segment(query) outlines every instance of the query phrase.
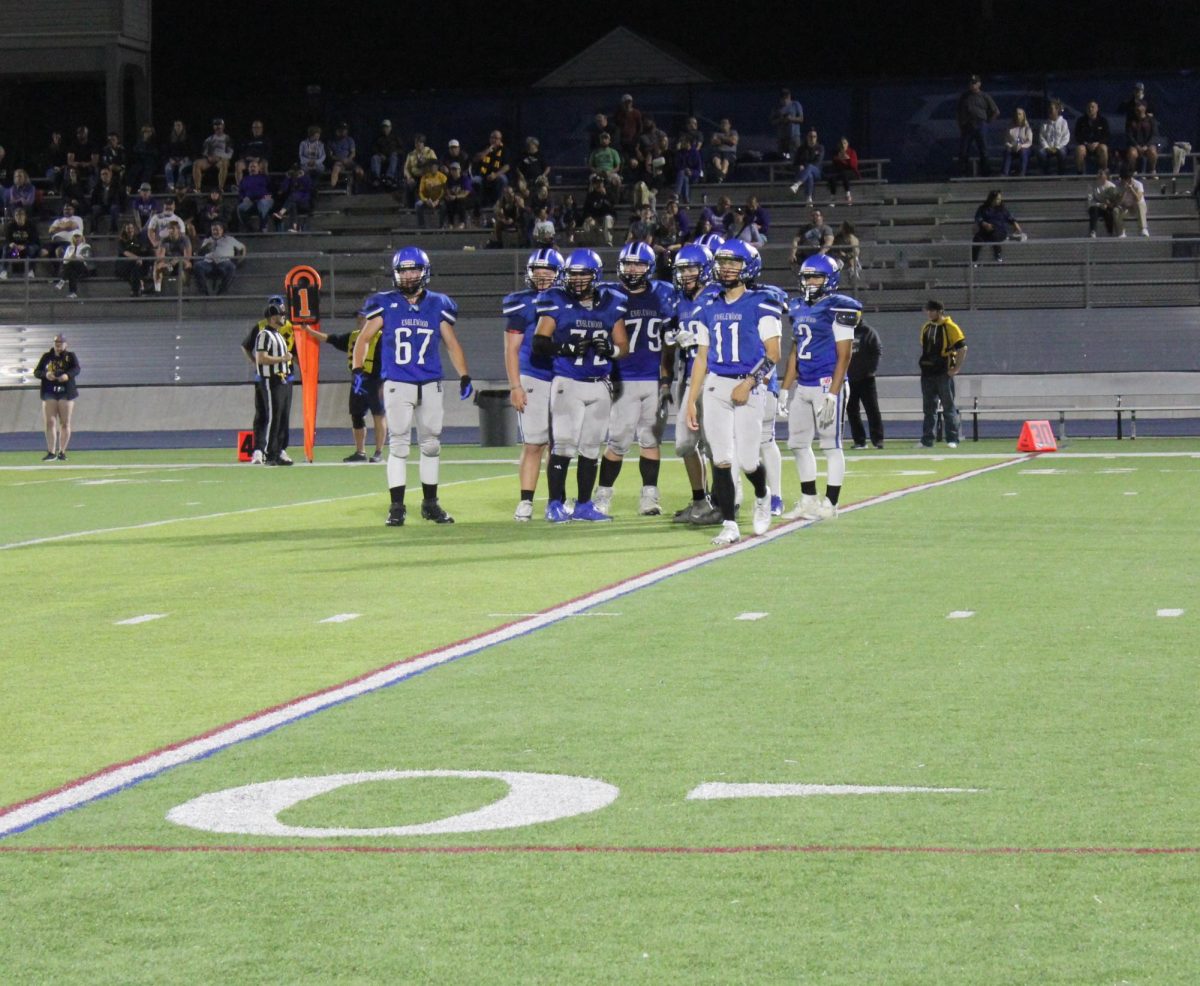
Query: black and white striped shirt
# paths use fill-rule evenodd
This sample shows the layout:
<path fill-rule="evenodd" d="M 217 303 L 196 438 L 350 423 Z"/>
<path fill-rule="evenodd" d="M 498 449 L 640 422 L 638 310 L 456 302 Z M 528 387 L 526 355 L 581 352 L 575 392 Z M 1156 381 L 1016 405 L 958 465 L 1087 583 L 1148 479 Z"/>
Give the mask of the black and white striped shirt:
<path fill-rule="evenodd" d="M 281 357 L 289 357 L 285 363 L 257 364 L 257 374 L 261 379 L 273 376 L 284 378 L 290 375 L 292 368 L 288 343 L 282 333 L 268 324 L 263 324 L 260 328 L 255 341 L 255 352 L 276 358 Z"/>

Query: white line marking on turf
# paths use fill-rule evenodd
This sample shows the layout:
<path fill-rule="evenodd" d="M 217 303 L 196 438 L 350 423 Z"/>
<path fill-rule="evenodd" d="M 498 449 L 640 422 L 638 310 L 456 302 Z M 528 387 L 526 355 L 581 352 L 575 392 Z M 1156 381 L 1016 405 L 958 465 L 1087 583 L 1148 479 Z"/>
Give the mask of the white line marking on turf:
<path fill-rule="evenodd" d="M 1128 496 L 1135 496 L 1139 495 L 1137 491 L 1127 491 L 1122 494 Z"/>
<path fill-rule="evenodd" d="M 319 621 L 319 623 L 342 623 L 351 621 L 359 618 L 362 614 L 352 613 L 344 613 L 334 615 Z"/>
<path fill-rule="evenodd" d="M 146 614 L 115 622 L 114 625 L 119 626 L 136 625 L 165 618 L 168 614 Z"/>
<path fill-rule="evenodd" d="M 1020 470 L 1017 475 L 1030 476 L 1039 476 L 1062 475 L 1070 471 L 1051 468 L 1046 469 L 1036 469 Z"/>
<path fill-rule="evenodd" d="M 949 613 L 946 618 L 949 619 L 965 619 L 973 617 L 976 613 L 974 611 L 964 610 L 957 610 Z"/>
<path fill-rule="evenodd" d="M 575 618 L 610 617 L 619 617 L 623 614 L 614 612 L 585 612 L 579 613 L 564 614 L 567 616 Z M 486 615 L 490 618 L 525 618 L 534 617 L 540 615 L 539 613 L 490 613 Z"/>
<path fill-rule="evenodd" d="M 1164 618 L 1174 618 L 1183 616 L 1185 611 L 1182 609 L 1158 609 L 1156 616 Z"/>
<path fill-rule="evenodd" d="M 730 783 L 710 782 L 698 786 L 686 795 L 686 800 L 708 800 L 754 798 L 825 796 L 924 793 L 981 793 L 982 789 L 966 788 L 946 788 L 907 786 L 832 785 L 793 783 Z"/>
<path fill-rule="evenodd" d="M 755 621 L 760 620 L 769 615 L 767 612 L 744 612 L 734 619 L 738 621 Z"/>
<path fill-rule="evenodd" d="M 1002 495 L 1005 497 L 1014 497 L 1020 495 L 1016 492 L 1006 492 Z"/>
<path fill-rule="evenodd" d="M 62 813 L 135 784 L 178 765 L 205 757 L 235 744 L 269 732 L 325 709 L 402 681 L 427 670 L 520 637 L 669 578 L 778 540 L 816 522 L 795 520 L 781 524 L 764 535 L 673 562 L 548 609 L 539 614 L 361 675 L 357 678 L 302 697 L 119 764 L 115 764 L 17 804 L 0 807 L 0 838 L 23 831 Z M 850 504 L 840 510 L 841 516 L 1029 461 L 1028 455 L 1019 455 L 997 463 Z"/>
<path fill-rule="evenodd" d="M 290 503 L 268 505 L 215 513 L 163 519 L 131 525 L 74 532 L 0 545 L 0 550 L 34 546 L 89 536 L 147 529 L 181 523 L 224 518 L 274 510 L 342 502 L 358 499 L 382 496 L 379 491 L 338 497 L 330 497 Z M 439 484 L 443 487 L 463 485 L 500 479 L 512 479 L 510 474 L 455 481 Z"/>

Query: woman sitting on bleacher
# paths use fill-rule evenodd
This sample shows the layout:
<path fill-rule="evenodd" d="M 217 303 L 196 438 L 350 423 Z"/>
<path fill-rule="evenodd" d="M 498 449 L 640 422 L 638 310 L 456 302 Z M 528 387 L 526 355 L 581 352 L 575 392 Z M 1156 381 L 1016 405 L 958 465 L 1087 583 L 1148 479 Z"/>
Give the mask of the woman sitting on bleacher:
<path fill-rule="evenodd" d="M 1018 107 L 1014 111 L 1011 125 L 1007 131 L 1002 171 L 1007 176 L 1014 174 L 1014 166 L 1019 163 L 1019 176 L 1026 176 L 1029 157 L 1033 142 L 1033 134 L 1023 108 Z"/>
<path fill-rule="evenodd" d="M 831 207 L 836 205 L 836 190 L 838 183 L 842 184 L 845 194 L 845 201 L 847 205 L 852 205 L 852 195 L 850 189 L 850 177 L 857 179 L 861 177 L 858 168 L 858 156 L 856 152 L 850 145 L 848 138 L 844 136 L 839 139 L 836 152 L 830 162 L 830 168 L 828 174 L 828 182 L 830 193 L 835 199 L 831 203 Z"/>
<path fill-rule="evenodd" d="M 972 252 L 972 262 L 977 266 L 983 243 L 992 243 L 994 259 L 998 264 L 1003 262 L 1001 244 L 1013 233 L 1024 236 L 1018 223 L 1003 204 L 1001 190 L 991 190 L 984 203 L 976 210 Z"/>

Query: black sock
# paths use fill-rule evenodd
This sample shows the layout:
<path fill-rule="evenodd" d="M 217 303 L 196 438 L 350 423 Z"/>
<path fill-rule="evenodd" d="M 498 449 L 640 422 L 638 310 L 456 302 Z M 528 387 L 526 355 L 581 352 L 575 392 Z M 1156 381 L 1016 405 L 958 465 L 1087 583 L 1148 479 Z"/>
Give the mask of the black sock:
<path fill-rule="evenodd" d="M 832 505 L 837 505 L 840 494 L 841 486 L 836 486 L 830 485 L 826 487 L 826 495 Z"/>
<path fill-rule="evenodd" d="M 435 501 L 437 498 L 438 484 L 422 483 L 423 498 L 427 501 Z"/>
<path fill-rule="evenodd" d="M 599 469 L 599 485 L 602 487 L 612 487 L 621 470 L 623 463 L 621 459 L 613 460 L 605 456 L 600 460 Z M 583 458 L 581 457 L 580 462 L 582 467 Z"/>
<path fill-rule="evenodd" d="M 389 490 L 391 498 L 391 504 L 399 506 L 403 506 L 404 502 L 406 487 L 402 486 L 391 487 Z"/>
<path fill-rule="evenodd" d="M 578 459 L 577 474 L 577 502 L 586 502 L 590 500 L 595 483 L 598 463 L 596 459 L 580 455 Z"/>
<path fill-rule="evenodd" d="M 692 496 L 693 502 L 701 502 L 706 500 L 706 491 L 702 488 L 692 488 Z"/>
<path fill-rule="evenodd" d="M 801 490 L 802 494 L 815 496 L 817 493 L 817 484 L 815 480 L 810 481 L 802 481 L 801 486 Z"/>
<path fill-rule="evenodd" d="M 713 491 L 724 521 L 732 521 L 735 517 L 735 500 L 736 494 L 731 467 L 713 466 Z"/>
<path fill-rule="evenodd" d="M 567 474 L 571 459 L 566 456 L 550 454 L 547 470 L 547 477 L 549 497 L 551 501 L 564 502 L 566 497 L 565 493 Z"/>
<path fill-rule="evenodd" d="M 521 489 L 520 496 L 521 501 L 525 501 L 532 502 L 534 498 L 534 490 Z"/>
<path fill-rule="evenodd" d="M 758 467 L 752 472 L 747 474 L 747 478 L 751 481 L 754 489 L 756 498 L 760 499 L 766 496 L 768 492 L 768 488 L 766 480 L 766 475 L 765 466 L 760 463 Z"/>
<path fill-rule="evenodd" d="M 639 468 L 643 486 L 657 486 L 658 482 L 661 460 L 649 458 L 643 455 L 639 459 Z"/>

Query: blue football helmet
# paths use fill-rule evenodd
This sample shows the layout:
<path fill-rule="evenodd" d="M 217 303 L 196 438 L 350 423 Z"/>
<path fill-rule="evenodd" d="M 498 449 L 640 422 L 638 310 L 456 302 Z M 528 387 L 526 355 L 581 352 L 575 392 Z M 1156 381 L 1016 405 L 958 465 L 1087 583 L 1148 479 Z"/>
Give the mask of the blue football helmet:
<path fill-rule="evenodd" d="M 718 233 L 712 232 L 698 238 L 695 242 L 700 245 L 706 248 L 711 254 L 715 255 L 716 251 L 724 244 L 725 238 Z"/>
<path fill-rule="evenodd" d="M 723 286 L 729 287 L 738 282 L 745 284 L 750 280 L 754 262 L 754 258 L 750 251 L 748 244 L 738 239 L 730 239 L 715 251 L 713 266 L 715 280 Z M 722 265 L 738 264 L 737 275 L 728 280 L 722 277 Z"/>
<path fill-rule="evenodd" d="M 600 256 L 594 251 L 587 248 L 578 248 L 568 256 L 565 266 L 565 291 L 573 297 L 580 298 L 589 295 L 599 280 L 603 270 L 603 266 Z"/>
<path fill-rule="evenodd" d="M 561 286 L 565 265 L 564 259 L 558 251 L 552 248 L 539 248 L 530 254 L 527 262 L 525 280 L 527 285 L 530 289 L 539 291 Z M 535 282 L 534 275 L 536 271 L 551 271 L 554 279 L 545 287 L 539 287 Z"/>
<path fill-rule="evenodd" d="M 277 315 L 286 317 L 288 313 L 288 306 L 286 300 L 283 295 L 271 295 L 267 300 L 264 312 L 264 317 L 269 317 L 273 315 Z"/>
<path fill-rule="evenodd" d="M 762 260 L 760 252 L 754 244 L 746 243 L 747 249 L 751 255 L 751 259 L 748 266 L 748 272 L 745 280 L 748 285 L 752 285 L 762 275 Z"/>
<path fill-rule="evenodd" d="M 656 265 L 656 259 L 653 249 L 646 243 L 642 241 L 636 241 L 625 244 L 620 251 L 617 264 L 618 277 L 627 288 L 634 289 L 642 287 L 648 280 Z M 635 273 L 627 269 L 628 264 L 642 264 L 646 266 L 646 270 Z"/>
<path fill-rule="evenodd" d="M 691 243 L 681 247 L 675 256 L 673 264 L 673 283 L 681 290 L 687 290 L 681 279 L 684 270 L 696 269 L 698 277 L 697 285 L 702 286 L 711 282 L 712 276 L 712 254 L 707 248 L 697 243 Z"/>
<path fill-rule="evenodd" d="M 418 290 L 428 285 L 431 274 L 431 263 L 426 251 L 416 247 L 406 247 L 397 251 L 393 256 L 392 261 L 393 277 L 396 288 L 401 288 L 402 276 L 405 272 L 416 270 L 420 272 L 420 278 L 417 285 Z"/>
<path fill-rule="evenodd" d="M 808 258 L 802 263 L 798 273 L 802 295 L 805 301 L 811 304 L 826 295 L 836 291 L 840 280 L 841 263 L 835 258 L 822 254 L 816 254 Z M 818 277 L 822 279 L 819 283 L 809 283 Z"/>

